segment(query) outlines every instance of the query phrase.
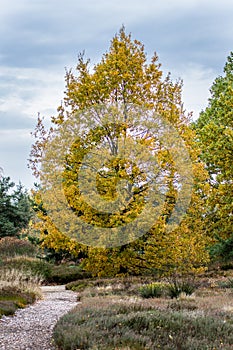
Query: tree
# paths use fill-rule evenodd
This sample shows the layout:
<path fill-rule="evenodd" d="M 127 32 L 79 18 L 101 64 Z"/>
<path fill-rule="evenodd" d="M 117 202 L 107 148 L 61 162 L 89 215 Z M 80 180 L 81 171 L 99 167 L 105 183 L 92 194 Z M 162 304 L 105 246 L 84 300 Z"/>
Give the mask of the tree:
<path fill-rule="evenodd" d="M 159 269 L 196 268 L 207 262 L 208 256 L 204 248 L 206 240 L 201 222 L 202 209 L 206 190 L 205 182 L 207 174 L 198 158 L 198 151 L 194 143 L 194 133 L 189 126 L 189 119 L 184 112 L 181 97 L 182 81 L 173 83 L 169 73 L 164 79 L 155 53 L 149 64 L 142 44 L 125 33 L 125 29 L 121 28 L 120 32 L 112 39 L 109 51 L 103 57 L 100 63 L 91 68 L 89 60 L 85 61 L 83 53 L 79 56 L 76 74 L 69 70 L 66 75 L 66 93 L 63 104 L 58 108 L 58 116 L 52 118 L 53 127 L 47 135 L 40 119 L 35 134 L 37 139 L 31 153 L 31 162 L 33 170 L 41 173 L 44 203 L 48 210 L 48 217 L 52 212 L 56 228 L 64 230 L 68 229 L 80 238 L 81 242 L 88 244 L 88 256 L 84 262 L 86 269 L 95 269 L 94 273 L 98 275 L 137 273 L 149 268 Z M 191 209 L 184 216 L 184 224 L 175 230 L 171 230 L 172 224 L 187 208 L 187 196 L 191 201 Z M 116 241 L 114 233 L 125 224 L 124 239 Z M 103 203 L 118 203 L 117 211 L 106 210 Z M 178 239 L 180 246 L 178 252 L 185 257 L 177 259 L 177 251 L 173 248 Z M 130 226 L 143 213 L 144 217 L 139 226 Z M 98 230 L 89 230 L 91 226 L 104 228 L 102 235 L 97 235 Z M 158 219 L 151 221 L 153 211 L 160 214 Z M 151 157 L 156 160 L 156 165 L 150 163 Z M 154 200 L 147 207 L 150 195 Z M 91 236 L 92 242 L 85 240 L 87 235 Z M 79 225 L 80 220 L 90 226 Z M 42 164 L 42 171 L 37 168 L 37 164 Z M 171 260 L 168 268 L 167 257 Z M 193 194 L 189 191 L 193 184 Z M 189 246 L 189 254 L 184 254 Z M 111 229 L 112 236 L 107 235 Z M 68 211 L 67 205 L 62 198 L 68 202 Z M 80 179 L 81 170 L 82 186 Z"/>
<path fill-rule="evenodd" d="M 202 151 L 201 158 L 205 163 L 210 176 L 209 181 L 211 187 L 211 191 L 208 200 L 207 212 L 208 224 L 207 229 L 214 238 L 218 237 L 221 241 L 225 239 L 229 240 L 232 236 L 233 218 L 233 160 L 233 70 L 233 52 L 231 52 L 227 59 L 224 69 L 224 75 L 216 78 L 210 90 L 211 94 L 208 107 L 201 113 L 199 118 L 194 126 L 197 134 L 197 140 Z"/>
<path fill-rule="evenodd" d="M 82 258 L 85 254 L 86 248 L 82 246 L 77 242 L 58 230 L 54 223 L 53 223 L 44 206 L 43 203 L 40 186 L 36 185 L 32 192 L 32 198 L 31 198 L 33 210 L 35 214 L 32 220 L 31 225 L 31 230 L 33 233 L 32 237 L 37 237 L 37 244 L 45 251 L 47 260 L 55 260 L 56 262 L 60 262 L 65 259 L 78 259 Z"/>
<path fill-rule="evenodd" d="M 15 189 L 15 184 L 11 181 L 9 177 L 1 177 L 0 180 L 0 238 L 7 236 L 19 236 L 22 229 L 26 228 L 29 222 L 31 215 L 31 211 L 30 200 L 27 192 L 20 183 Z"/>

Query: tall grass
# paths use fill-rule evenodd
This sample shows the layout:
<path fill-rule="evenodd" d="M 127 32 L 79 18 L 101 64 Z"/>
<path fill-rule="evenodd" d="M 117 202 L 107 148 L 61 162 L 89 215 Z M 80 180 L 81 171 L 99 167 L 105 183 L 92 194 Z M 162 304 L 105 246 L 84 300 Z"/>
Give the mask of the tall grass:
<path fill-rule="evenodd" d="M 37 248 L 28 241 L 12 237 L 5 237 L 0 240 L 0 317 L 3 315 L 12 315 L 20 307 L 24 307 L 38 299 L 42 298 L 42 293 L 40 287 L 44 277 L 46 277 L 47 270 L 47 265 L 45 266 L 40 260 L 36 259 Z"/>
<path fill-rule="evenodd" d="M 42 281 L 41 276 L 33 274 L 28 270 L 22 270 L 14 268 L 5 268 L 0 270 L 0 317 L 3 315 L 10 315 L 14 314 L 17 309 L 24 307 L 34 302 L 34 301 L 42 298 L 42 293 L 40 287 Z"/>
<path fill-rule="evenodd" d="M 7 290 L 10 291 L 15 291 L 32 293 L 39 298 L 42 296 L 40 288 L 40 286 L 43 280 L 41 276 L 39 275 L 34 275 L 28 270 L 21 270 L 13 268 L 5 268 L 1 270 L 0 279 L 0 293 Z"/>
<path fill-rule="evenodd" d="M 4 260 L 0 266 L 0 271 L 4 271 L 6 269 L 10 270 L 13 269 L 17 270 L 22 271 L 26 274 L 24 275 L 39 276 L 41 280 L 42 279 L 45 280 L 49 280 L 51 273 L 52 265 L 45 261 L 41 260 L 37 258 L 20 255 L 11 258 L 9 257 L 4 259 Z"/>
<path fill-rule="evenodd" d="M 26 239 L 19 239 L 15 237 L 4 237 L 0 239 L 0 257 L 3 259 L 9 257 L 11 258 L 17 256 L 22 255 L 30 257 L 35 257 L 38 250 L 38 248 Z"/>

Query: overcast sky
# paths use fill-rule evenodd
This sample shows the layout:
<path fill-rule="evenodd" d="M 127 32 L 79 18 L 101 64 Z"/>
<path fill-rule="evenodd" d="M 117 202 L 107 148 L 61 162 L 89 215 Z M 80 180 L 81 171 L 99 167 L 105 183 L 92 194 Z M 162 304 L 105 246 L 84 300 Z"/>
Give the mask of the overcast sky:
<path fill-rule="evenodd" d="M 16 182 L 20 181 L 29 189 L 35 181 L 26 165 L 32 141 L 30 133 L 34 129 L 38 112 L 48 120 L 50 116 L 56 114 L 56 109 L 63 97 L 65 68 L 75 67 L 78 53 L 84 50 L 93 63 L 97 63 L 104 52 L 108 50 L 110 41 L 124 23 L 127 32 L 132 32 L 132 37 L 142 41 L 149 58 L 156 50 L 164 72 L 170 71 L 174 80 L 179 77 L 184 80 L 183 100 L 188 111 L 193 111 L 195 119 L 208 102 L 209 89 L 214 79 L 221 74 L 228 55 L 233 49 L 233 0 L 120 0 L 113 2 L 109 0 L 22 0 L 16 1 L 0 0 L 0 157 L 0 165 L 4 170 L 4 175 L 9 176 Z"/>

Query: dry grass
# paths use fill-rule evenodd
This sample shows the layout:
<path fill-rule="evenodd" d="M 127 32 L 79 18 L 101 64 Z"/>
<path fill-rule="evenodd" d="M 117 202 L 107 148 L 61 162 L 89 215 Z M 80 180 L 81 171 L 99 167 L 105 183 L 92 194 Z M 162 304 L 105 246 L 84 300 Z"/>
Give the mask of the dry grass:
<path fill-rule="evenodd" d="M 42 293 L 40 287 L 42 281 L 39 276 L 30 274 L 29 271 L 22 270 L 11 268 L 5 268 L 0 270 L 0 317 L 3 315 L 12 315 L 19 308 L 24 307 L 32 303 L 36 300 L 42 298 Z"/>
<path fill-rule="evenodd" d="M 10 269 L 3 269 L 1 270 L 0 281 L 0 291 L 7 288 L 17 289 L 22 291 L 24 292 L 28 292 L 36 294 L 39 298 L 41 295 L 40 286 L 42 282 L 42 278 L 38 275 L 33 275 L 28 271 L 20 270 L 12 268 Z"/>

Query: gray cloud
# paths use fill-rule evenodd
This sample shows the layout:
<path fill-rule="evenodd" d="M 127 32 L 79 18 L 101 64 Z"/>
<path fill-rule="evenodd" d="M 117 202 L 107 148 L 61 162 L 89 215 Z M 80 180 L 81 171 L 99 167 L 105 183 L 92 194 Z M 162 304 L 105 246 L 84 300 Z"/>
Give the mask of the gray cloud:
<path fill-rule="evenodd" d="M 147 46 L 151 51 L 156 50 L 159 54 L 163 61 L 169 64 L 171 68 L 192 63 L 200 64 L 204 67 L 215 69 L 221 69 L 227 55 L 232 49 L 232 41 L 231 34 L 233 31 L 233 23 L 232 19 L 233 9 L 233 3 L 230 12 L 226 13 L 219 9 L 210 8 L 203 10 L 201 8 L 196 12 L 181 13 L 175 12 L 171 15 L 161 20 L 152 19 L 142 24 L 143 32 L 140 31 L 140 26 L 135 25 L 132 32 L 144 42 L 149 43 Z"/>
<path fill-rule="evenodd" d="M 35 124 L 37 111 L 48 118 L 55 112 L 63 96 L 65 67 L 75 67 L 78 52 L 85 50 L 92 63 L 97 63 L 109 46 L 110 40 L 123 23 L 128 32 L 132 31 L 132 37 L 142 41 L 149 56 L 156 50 L 164 71 L 171 71 L 173 77 L 184 78 L 184 92 L 185 104 L 189 110 L 193 108 L 196 114 L 207 104 L 208 90 L 214 78 L 221 73 L 227 56 L 232 49 L 233 17 L 233 2 L 226 0 L 219 1 L 215 0 L 165 0 L 160 2 L 152 0 L 120 0 L 113 2 L 106 0 L 87 0 L 82 2 L 75 0 L 35 0 L 23 0 L 16 2 L 2 0 L 0 16 L 0 133 L 0 166 L 4 165 L 6 173 L 14 177 L 18 167 L 21 180 L 31 184 L 26 166 L 26 162 L 32 141 L 29 135 Z"/>
<path fill-rule="evenodd" d="M 135 1 L 112 3 L 103 0 L 97 3 L 89 0 L 85 4 L 71 0 L 66 3 L 54 0 L 49 2 L 41 1 L 34 3 L 27 1 L 23 1 L 22 6 L 7 15 L 8 19 L 3 26 L 3 30 L 6 34 L 1 43 L 2 56 L 1 60 L 3 64 L 21 67 L 44 67 L 66 61 L 67 58 L 81 50 L 86 49 L 91 54 L 106 47 L 106 42 L 123 23 L 136 34 L 140 33 L 142 37 L 148 38 L 149 47 L 154 50 L 160 49 L 165 55 L 175 57 L 180 61 L 181 53 L 185 53 L 183 60 L 201 61 L 202 57 L 201 53 L 206 51 L 210 54 L 204 57 L 206 64 L 211 57 L 214 65 L 216 62 L 215 54 L 226 46 L 233 29 L 232 20 L 233 5 L 226 1 L 225 8 L 222 3 L 216 6 L 215 2 L 208 2 L 193 1 L 186 3 L 182 1 L 173 2 L 167 0 L 160 4 L 153 1 Z"/>

